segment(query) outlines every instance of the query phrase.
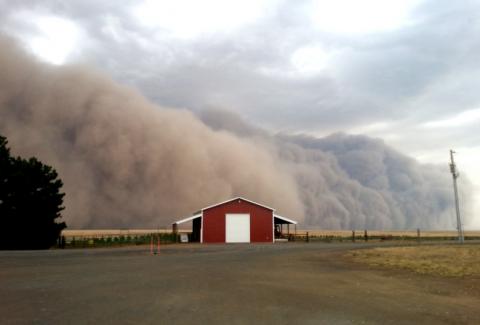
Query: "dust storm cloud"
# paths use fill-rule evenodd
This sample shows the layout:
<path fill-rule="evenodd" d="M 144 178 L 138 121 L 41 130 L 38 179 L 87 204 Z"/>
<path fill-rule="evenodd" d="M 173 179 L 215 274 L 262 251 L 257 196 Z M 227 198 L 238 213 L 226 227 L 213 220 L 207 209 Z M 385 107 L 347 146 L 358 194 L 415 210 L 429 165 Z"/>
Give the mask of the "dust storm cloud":
<path fill-rule="evenodd" d="M 7 136 L 13 153 L 24 156 L 34 156 L 55 167 L 64 182 L 65 204 L 64 218 L 70 228 L 93 227 L 161 227 L 202 207 L 238 195 L 275 207 L 279 213 L 298 220 L 307 227 L 341 228 L 451 228 L 452 202 L 447 171 L 437 167 L 423 166 L 388 147 L 382 141 L 365 137 L 337 134 L 321 139 L 303 136 L 273 135 L 250 125 L 234 114 L 213 110 L 203 112 L 199 118 L 188 110 L 160 107 L 149 102 L 133 89 L 119 85 L 107 77 L 83 66 L 54 67 L 38 63 L 24 53 L 9 39 L 0 39 L 0 134 Z"/>
<path fill-rule="evenodd" d="M 235 113 L 213 109 L 202 111 L 199 117 L 215 130 L 227 129 L 241 137 L 255 139 L 256 143 L 263 142 L 269 144 L 276 159 L 282 161 L 289 172 L 295 179 L 305 212 L 304 226 L 315 228 L 344 229 L 414 229 L 419 227 L 423 229 L 453 229 L 455 223 L 451 178 L 447 165 L 423 165 L 387 146 L 382 140 L 360 135 L 350 135 L 339 133 L 322 138 L 300 135 L 295 136 L 286 134 L 271 135 L 242 121 Z M 471 185 L 467 179 L 463 178 L 462 182 L 463 211 L 464 221 L 468 222 L 471 217 L 470 199 Z"/>
<path fill-rule="evenodd" d="M 3 39 L 1 43 L 0 62 L 0 133 L 7 136 L 13 153 L 24 156 L 35 156 L 55 167 L 64 183 L 65 199 L 65 219 L 70 228 L 83 227 L 150 227 L 163 226 L 204 206 L 238 195 L 245 196 L 276 207 L 280 212 L 298 218 L 304 215 L 294 180 L 267 152 L 247 139 L 242 139 L 226 132 L 217 132 L 210 129 L 188 111 L 163 108 L 151 104 L 133 90 L 116 84 L 106 77 L 82 67 L 52 67 L 39 64 L 20 51 L 12 41 Z"/>

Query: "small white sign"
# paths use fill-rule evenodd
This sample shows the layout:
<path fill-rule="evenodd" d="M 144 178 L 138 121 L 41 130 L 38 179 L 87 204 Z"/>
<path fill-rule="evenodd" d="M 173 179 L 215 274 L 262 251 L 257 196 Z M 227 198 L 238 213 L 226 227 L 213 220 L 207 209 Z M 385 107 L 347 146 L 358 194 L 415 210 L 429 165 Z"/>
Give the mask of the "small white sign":
<path fill-rule="evenodd" d="M 188 241 L 188 235 L 186 234 L 181 234 L 180 237 L 180 241 L 183 243 L 187 243 Z"/>

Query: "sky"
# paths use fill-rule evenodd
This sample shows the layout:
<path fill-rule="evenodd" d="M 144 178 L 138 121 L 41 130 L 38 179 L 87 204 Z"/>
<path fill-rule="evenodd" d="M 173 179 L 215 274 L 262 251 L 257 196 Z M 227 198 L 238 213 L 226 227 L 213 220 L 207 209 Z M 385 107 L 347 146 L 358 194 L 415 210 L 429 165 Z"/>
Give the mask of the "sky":
<path fill-rule="evenodd" d="M 383 139 L 389 145 L 421 162 L 442 164 L 448 174 L 449 149 L 455 149 L 457 166 L 462 177 L 468 177 L 475 187 L 474 220 L 467 228 L 480 228 L 480 138 L 479 52 L 480 48 L 480 1 L 414 0 L 383 1 L 379 0 L 316 0 L 306 1 L 253 0 L 233 1 L 220 0 L 132 1 L 14 1 L 0 0 L 0 31 L 17 39 L 40 60 L 53 65 L 75 64 L 92 66 L 106 73 L 120 83 L 132 86 L 153 101 L 164 106 L 183 108 L 196 112 L 212 108 L 233 111 L 259 127 L 275 132 L 324 136 L 340 131 L 352 134 L 363 134 Z"/>

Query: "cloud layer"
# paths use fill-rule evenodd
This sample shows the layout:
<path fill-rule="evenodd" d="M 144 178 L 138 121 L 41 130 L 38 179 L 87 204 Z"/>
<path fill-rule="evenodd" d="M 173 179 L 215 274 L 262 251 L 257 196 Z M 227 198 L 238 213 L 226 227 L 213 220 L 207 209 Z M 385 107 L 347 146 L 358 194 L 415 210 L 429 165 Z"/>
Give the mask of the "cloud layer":
<path fill-rule="evenodd" d="M 445 172 L 423 167 L 389 148 L 380 141 L 360 136 L 335 135 L 322 139 L 283 135 L 274 136 L 247 124 L 238 115 L 212 110 L 203 112 L 200 120 L 189 111 L 164 108 L 151 104 L 136 92 L 82 66 L 51 67 L 37 63 L 18 50 L 11 40 L 1 39 L 0 66 L 3 72 L 0 77 L 0 132 L 8 137 L 13 153 L 28 156 L 34 155 L 56 167 L 65 184 L 66 200 L 65 220 L 72 227 L 150 227 L 163 226 L 204 206 L 238 195 L 276 207 L 280 213 L 299 220 L 304 226 L 330 228 L 444 228 L 451 225 L 452 201 Z"/>

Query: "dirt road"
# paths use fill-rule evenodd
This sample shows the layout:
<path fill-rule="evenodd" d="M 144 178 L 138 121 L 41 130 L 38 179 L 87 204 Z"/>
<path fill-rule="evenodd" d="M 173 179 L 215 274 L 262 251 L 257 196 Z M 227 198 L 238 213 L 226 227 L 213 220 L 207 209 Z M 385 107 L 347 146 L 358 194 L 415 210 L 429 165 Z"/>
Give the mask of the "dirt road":
<path fill-rule="evenodd" d="M 348 250 L 366 246 L 362 244 L 289 243 L 270 245 L 175 245 L 161 247 L 161 255 L 151 256 L 147 247 L 108 249 L 31 251 L 21 252 L 0 252 L 0 324 L 89 324 L 94 323 L 139 324 L 278 324 L 480 324 L 480 278 L 459 279 L 420 275 L 409 272 L 377 269 L 353 262 L 344 256 Z"/>

